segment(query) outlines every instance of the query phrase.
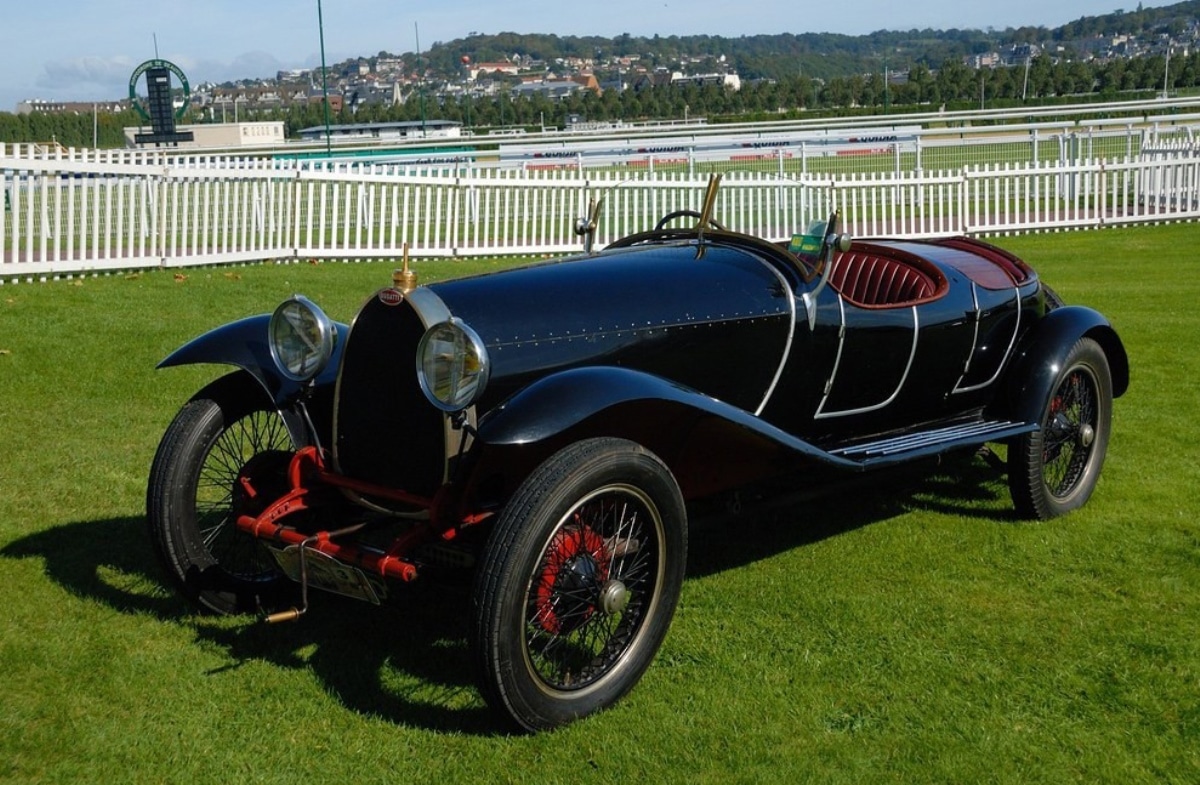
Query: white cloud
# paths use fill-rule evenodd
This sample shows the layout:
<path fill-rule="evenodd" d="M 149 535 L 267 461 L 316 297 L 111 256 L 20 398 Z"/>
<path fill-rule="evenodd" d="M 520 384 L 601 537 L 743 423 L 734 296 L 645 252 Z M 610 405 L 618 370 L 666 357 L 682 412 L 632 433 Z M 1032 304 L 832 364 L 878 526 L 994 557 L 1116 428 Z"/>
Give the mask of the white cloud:
<path fill-rule="evenodd" d="M 43 71 L 36 79 L 36 86 L 50 91 L 87 89 L 98 87 L 111 88 L 127 82 L 137 64 L 125 56 L 102 57 L 98 56 L 85 56 L 46 62 Z"/>
<path fill-rule="evenodd" d="M 240 54 L 229 60 L 198 58 L 182 55 L 169 58 L 183 70 L 190 83 L 211 82 L 219 83 L 242 79 L 273 78 L 278 71 L 295 66 L 286 64 L 270 53 L 263 51 L 253 51 Z"/>

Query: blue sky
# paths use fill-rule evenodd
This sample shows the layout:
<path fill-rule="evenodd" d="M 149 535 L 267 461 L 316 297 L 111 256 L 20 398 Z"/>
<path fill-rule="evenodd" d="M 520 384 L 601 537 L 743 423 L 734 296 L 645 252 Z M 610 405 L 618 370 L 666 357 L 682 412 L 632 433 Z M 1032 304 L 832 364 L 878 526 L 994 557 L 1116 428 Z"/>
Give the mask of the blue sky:
<path fill-rule="evenodd" d="M 322 0 L 327 62 L 376 53 L 415 51 L 418 29 L 422 49 L 475 32 L 555 33 L 561 35 L 672 35 L 705 34 L 731 36 L 785 32 L 832 32 L 856 35 L 883 29 L 1005 28 L 1027 25 L 1057 26 L 1078 18 L 1137 8 L 1136 0 L 1122 4 L 1112 0 L 844 0 L 830 3 L 799 0 L 758 0 L 745 5 L 727 0 L 605 0 L 601 2 L 548 3 L 544 0 Z M 158 55 L 179 65 L 191 83 L 273 75 L 280 69 L 318 66 L 320 54 L 316 0 L 196 0 L 191 3 L 137 0 L 56 0 L 50 3 L 15 0 L 0 11 L 0 110 L 13 111 L 19 101 L 29 98 L 88 101 L 119 98 L 127 94 L 130 73 L 142 62 Z M 1160 0 L 1146 0 L 1147 8 L 1171 4 Z"/>

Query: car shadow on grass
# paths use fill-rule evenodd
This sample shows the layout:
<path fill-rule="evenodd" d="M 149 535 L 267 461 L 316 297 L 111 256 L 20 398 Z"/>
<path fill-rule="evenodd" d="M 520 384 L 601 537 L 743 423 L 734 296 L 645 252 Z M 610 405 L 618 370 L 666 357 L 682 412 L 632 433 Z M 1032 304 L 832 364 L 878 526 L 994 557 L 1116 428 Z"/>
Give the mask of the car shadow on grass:
<path fill-rule="evenodd" d="M 474 688 L 467 648 L 469 581 L 439 581 L 398 587 L 383 607 L 313 591 L 309 610 L 298 622 L 267 625 L 250 616 L 223 618 L 201 615 L 166 585 L 147 539 L 144 518 L 123 517 L 67 524 L 38 532 L 0 548 L 2 558 L 41 558 L 46 576 L 78 597 L 101 603 L 123 613 L 143 615 L 192 630 L 198 642 L 215 644 L 230 657 L 228 664 L 205 674 L 216 679 L 255 660 L 310 671 L 326 692 L 352 711 L 400 725 L 478 735 L 491 735 L 503 732 Z"/>
<path fill-rule="evenodd" d="M 308 613 L 298 622 L 267 625 L 248 617 L 233 619 L 202 616 L 163 583 L 141 517 L 122 517 L 67 524 L 42 531 L 0 547 L 0 557 L 42 559 L 49 578 L 80 598 L 97 601 L 123 613 L 143 615 L 192 630 L 199 642 L 215 644 L 229 656 L 229 663 L 203 674 L 215 679 L 255 661 L 312 672 L 324 690 L 353 712 L 405 726 L 483 736 L 504 733 L 475 690 L 467 643 L 470 579 L 423 581 L 397 588 L 382 607 L 314 591 Z M 788 487 L 763 488 L 743 494 L 740 513 L 713 502 L 693 508 L 687 574 L 697 577 L 724 571 L 867 526 L 879 524 L 917 509 L 958 514 L 984 521 L 1012 521 L 1012 510 L 998 502 L 998 468 L 977 459 L 955 464 L 952 471 L 903 472 L 859 478 L 844 487 L 824 485 L 820 494 L 788 492 Z"/>
<path fill-rule="evenodd" d="M 688 576 L 697 577 L 733 569 L 791 549 L 812 544 L 870 525 L 877 525 L 915 511 L 932 512 L 997 523 L 1017 520 L 1008 498 L 1004 470 L 995 456 L 965 453 L 948 456 L 938 461 L 867 474 L 814 478 L 793 474 L 762 486 L 701 504 L 690 512 Z"/>

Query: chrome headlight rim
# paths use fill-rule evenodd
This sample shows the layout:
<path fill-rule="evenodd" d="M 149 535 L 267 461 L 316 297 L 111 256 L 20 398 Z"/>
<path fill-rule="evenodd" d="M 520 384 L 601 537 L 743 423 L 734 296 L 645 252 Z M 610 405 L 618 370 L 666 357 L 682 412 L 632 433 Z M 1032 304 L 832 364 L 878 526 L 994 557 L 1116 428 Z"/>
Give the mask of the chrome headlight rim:
<path fill-rule="evenodd" d="M 448 413 L 460 412 L 474 405 L 482 395 L 490 379 L 491 363 L 485 344 L 479 335 L 466 323 L 454 316 L 427 328 L 417 346 L 416 367 L 419 384 L 428 401 L 441 411 Z M 430 379 L 430 370 L 441 371 L 436 379 Z"/>
<path fill-rule="evenodd" d="M 272 358 L 279 373 L 290 381 L 304 383 L 317 377 L 326 367 L 333 354 L 337 338 L 337 331 L 332 321 L 321 308 L 304 296 L 296 294 L 282 302 L 271 315 L 268 330 L 268 344 Z"/>

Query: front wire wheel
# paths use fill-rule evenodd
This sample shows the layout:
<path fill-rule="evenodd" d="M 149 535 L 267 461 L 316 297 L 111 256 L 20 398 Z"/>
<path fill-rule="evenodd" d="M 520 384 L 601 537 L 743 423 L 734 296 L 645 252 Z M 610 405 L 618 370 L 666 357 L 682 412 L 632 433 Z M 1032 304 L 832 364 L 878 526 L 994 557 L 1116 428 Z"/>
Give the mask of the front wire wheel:
<path fill-rule="evenodd" d="M 252 379 L 241 373 L 222 378 L 198 394 L 181 409 L 163 436 L 151 468 L 147 494 L 147 521 L 154 548 L 169 578 L 189 600 L 206 610 L 227 614 L 258 611 L 280 599 L 290 585 L 266 549 L 253 537 L 236 529 L 237 516 L 256 513 L 287 490 L 286 469 L 294 448 L 284 421 Z M 253 476 L 253 485 L 242 482 Z"/>
<path fill-rule="evenodd" d="M 636 444 L 616 439 L 593 439 L 571 445 L 548 459 L 522 485 L 497 522 L 480 565 L 475 589 L 472 651 L 481 690 L 491 707 L 527 731 L 553 728 L 608 707 L 632 689 L 651 662 L 667 632 L 680 593 L 686 556 L 686 516 L 680 492 L 668 469 L 657 458 Z"/>
<path fill-rule="evenodd" d="M 1094 490 L 1104 459 L 1111 428 L 1112 396 L 1111 371 L 1102 348 L 1094 339 L 1082 338 L 1075 344 L 1061 370 L 1052 393 L 1045 405 L 1040 430 L 1017 438 L 1009 449 L 1009 486 L 1015 506 L 1020 517 L 1044 520 L 1064 514 L 1083 505 Z"/>

